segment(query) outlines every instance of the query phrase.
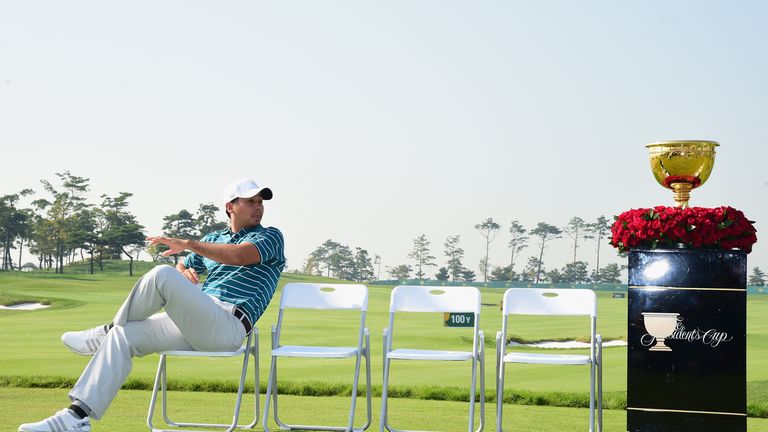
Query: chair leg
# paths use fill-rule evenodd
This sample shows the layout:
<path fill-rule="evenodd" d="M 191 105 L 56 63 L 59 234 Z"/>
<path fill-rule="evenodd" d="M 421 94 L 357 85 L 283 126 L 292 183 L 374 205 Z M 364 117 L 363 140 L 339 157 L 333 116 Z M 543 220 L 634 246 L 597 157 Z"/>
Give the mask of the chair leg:
<path fill-rule="evenodd" d="M 273 387 L 275 384 L 275 372 L 276 364 L 275 366 L 276 359 L 273 355 L 271 359 L 270 370 L 267 388 L 265 395 L 265 404 L 262 419 L 262 426 L 265 432 L 269 432 L 268 424 L 269 414 L 270 402 L 272 398 Z M 275 414 L 276 416 L 276 409 Z"/>
<path fill-rule="evenodd" d="M 597 382 L 598 388 L 597 392 L 598 402 L 598 416 L 597 414 L 598 422 L 598 432 L 602 432 L 603 428 L 603 399 L 602 376 L 602 341 L 599 337 L 598 349 L 597 364 Z"/>
<path fill-rule="evenodd" d="M 482 432 L 484 428 L 485 424 L 485 369 L 484 350 L 481 348 L 479 361 L 480 373 L 480 423 L 476 432 Z"/>
<path fill-rule="evenodd" d="M 370 336 L 366 328 L 365 338 L 366 338 L 365 344 L 366 370 L 366 392 L 367 414 L 367 421 L 362 430 L 367 430 L 370 426 L 372 422 L 372 400 L 371 377 L 370 344 Z"/>
<path fill-rule="evenodd" d="M 505 372 L 505 366 L 502 361 L 500 365 L 500 373 L 498 377 L 498 393 L 497 397 L 498 401 L 497 406 L 497 431 L 502 432 L 503 405 L 504 390 Z"/>
<path fill-rule="evenodd" d="M 472 367 L 470 391 L 470 401 L 469 399 L 470 406 L 469 411 L 468 432 L 473 432 L 474 426 L 474 420 L 475 404 L 476 392 L 478 359 L 475 356 L 472 360 Z"/>
<path fill-rule="evenodd" d="M 496 430 L 498 432 L 502 432 L 502 412 L 503 398 L 504 366 L 502 360 L 502 356 L 503 348 L 501 340 L 501 332 L 497 332 L 496 339 L 496 365 L 495 363 L 496 371 L 495 377 L 496 391 L 496 421 L 497 425 Z"/>
<path fill-rule="evenodd" d="M 274 369 L 273 373 L 274 375 L 274 385 L 272 390 L 273 404 L 273 410 L 274 420 L 281 430 L 290 430 L 293 428 L 279 419 L 279 407 L 278 402 L 279 398 L 278 396 L 279 394 L 277 386 L 277 375 L 278 373 L 277 358 L 275 358 Z"/>
<path fill-rule="evenodd" d="M 596 385 L 595 378 L 596 378 L 595 369 L 596 367 L 594 359 L 589 365 L 590 373 L 590 400 L 589 404 L 590 408 L 589 413 L 589 432 L 595 432 L 595 389 Z"/>
<path fill-rule="evenodd" d="M 240 378 L 237 397 L 236 399 L 232 422 L 231 426 L 227 428 L 225 432 L 230 432 L 237 427 L 237 421 L 238 421 L 244 388 L 247 376 L 247 370 L 251 346 L 251 336 L 249 335 L 245 350 L 243 356 L 243 365 Z"/>
<path fill-rule="evenodd" d="M 260 366 L 259 357 L 259 338 L 258 329 L 253 328 L 254 342 L 250 350 L 250 355 L 253 355 L 254 367 L 254 420 L 245 427 L 248 429 L 252 429 L 258 424 L 259 416 L 260 390 L 260 383 L 259 379 L 260 377 L 259 370 Z"/>
<path fill-rule="evenodd" d="M 348 423 L 347 427 L 346 432 L 351 432 L 354 428 L 354 421 L 356 404 L 359 381 L 359 376 L 362 358 L 362 353 L 358 351 L 355 362 L 355 369 L 353 375 L 353 382 L 351 395 L 350 408 L 348 418 Z"/>
<path fill-rule="evenodd" d="M 157 399 L 159 384 L 160 386 L 161 376 L 164 372 L 165 359 L 165 355 L 161 355 L 158 364 L 158 368 L 157 370 L 150 402 L 147 419 L 147 425 L 150 430 L 154 429 L 153 421 L 153 417 Z"/>
<path fill-rule="evenodd" d="M 167 388 L 167 366 L 168 360 L 167 356 L 164 356 L 163 361 L 163 371 L 161 377 L 161 411 L 163 419 L 166 424 L 173 426 L 179 426 L 171 420 L 168 416 L 167 409 L 168 405 Z"/>
<path fill-rule="evenodd" d="M 382 384 L 382 393 L 380 423 L 380 432 L 384 432 L 386 430 L 391 431 L 391 430 L 387 422 L 388 394 L 388 383 L 390 364 L 390 359 L 386 358 L 386 351 L 384 357 L 383 379 Z"/>

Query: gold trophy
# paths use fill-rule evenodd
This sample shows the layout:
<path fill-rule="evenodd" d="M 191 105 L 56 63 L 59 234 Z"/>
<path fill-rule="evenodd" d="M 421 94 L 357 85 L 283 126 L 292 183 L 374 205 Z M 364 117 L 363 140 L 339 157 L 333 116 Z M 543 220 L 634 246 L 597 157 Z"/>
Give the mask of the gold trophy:
<path fill-rule="evenodd" d="M 690 198 L 690 191 L 704 184 L 710 175 L 713 168 L 715 156 L 715 147 L 720 146 L 716 141 L 693 140 L 680 140 L 678 141 L 666 141 L 653 143 L 646 146 L 649 150 L 651 168 L 655 178 L 660 185 L 674 191 L 675 207 L 684 208 L 688 207 L 688 202 Z"/>

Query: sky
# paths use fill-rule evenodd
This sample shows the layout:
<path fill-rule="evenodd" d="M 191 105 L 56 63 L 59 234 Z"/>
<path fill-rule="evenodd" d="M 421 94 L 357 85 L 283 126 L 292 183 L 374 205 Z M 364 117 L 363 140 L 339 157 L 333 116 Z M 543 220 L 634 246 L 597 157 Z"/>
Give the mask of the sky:
<path fill-rule="evenodd" d="M 765 119 L 768 100 L 768 3 L 760 1 L 452 1 L 448 0 L 336 1 L 0 1 L 0 195 L 32 187 L 42 197 L 41 179 L 55 180 L 54 173 L 66 171 L 91 179 L 91 202 L 125 191 L 133 193 L 130 207 L 149 236 L 161 232 L 162 217 L 209 202 L 219 203 L 223 185 L 246 175 L 273 189 L 276 198 L 267 203 L 264 225 L 278 227 L 284 232 L 289 269 L 301 268 L 308 254 L 328 238 L 382 256 L 381 279 L 389 266 L 414 263 L 407 256 L 417 235 L 426 234 L 437 263 L 444 266 L 443 244 L 448 236 L 460 234 L 465 266 L 476 271 L 486 245 L 473 226 L 490 217 L 503 227 L 489 249 L 491 266 L 509 264 L 508 224 L 515 219 L 529 229 L 541 221 L 563 228 L 573 216 L 589 222 L 634 208 L 673 204 L 672 193 L 657 184 L 650 173 L 646 145 L 661 140 L 700 139 L 720 141 L 711 179 L 692 193 L 691 206 L 734 206 L 756 222 L 758 240 L 747 266 L 768 269 L 768 242 L 762 241 L 763 224 L 768 220 L 768 123 Z M 552 241 L 543 258 L 547 269 L 563 266 L 573 258 L 569 238 Z M 594 265 L 595 243 L 588 242 L 578 249 L 578 258 Z M 601 263 L 626 263 L 606 243 L 602 246 Z M 532 243 L 515 270 L 535 251 Z"/>

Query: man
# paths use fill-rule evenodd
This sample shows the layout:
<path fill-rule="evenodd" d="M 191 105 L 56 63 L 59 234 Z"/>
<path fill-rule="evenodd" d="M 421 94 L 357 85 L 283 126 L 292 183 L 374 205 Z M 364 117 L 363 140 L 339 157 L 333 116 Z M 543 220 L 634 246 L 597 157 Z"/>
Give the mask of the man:
<path fill-rule="evenodd" d="M 20 425 L 18 430 L 26 432 L 87 432 L 91 430 L 90 419 L 99 419 L 105 412 L 131 370 L 132 358 L 166 350 L 182 350 L 229 351 L 238 349 L 270 301 L 285 263 L 283 235 L 276 227 L 262 228 L 263 201 L 272 199 L 272 189 L 260 187 L 252 179 L 242 179 L 226 186 L 223 201 L 229 220 L 229 228 L 208 234 L 200 241 L 178 239 L 166 237 L 148 237 L 149 244 L 164 244 L 170 249 L 163 254 L 167 256 L 187 250 L 191 251 L 183 263 L 175 267 L 158 266 L 139 279 L 110 324 L 79 332 L 66 332 L 61 340 L 71 350 L 79 354 L 94 356 L 69 394 L 72 405 L 39 422 Z M 207 271 L 208 276 L 201 290 L 197 285 L 200 274 Z"/>

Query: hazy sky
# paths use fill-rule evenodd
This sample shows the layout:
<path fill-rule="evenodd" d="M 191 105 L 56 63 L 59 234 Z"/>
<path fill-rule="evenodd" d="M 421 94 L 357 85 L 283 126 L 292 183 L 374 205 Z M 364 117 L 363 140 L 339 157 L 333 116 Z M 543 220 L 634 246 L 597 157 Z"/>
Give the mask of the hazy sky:
<path fill-rule="evenodd" d="M 672 204 L 672 193 L 657 186 L 650 173 L 645 144 L 663 139 L 709 139 L 721 142 L 711 179 L 692 194 L 692 206 L 732 205 L 757 222 L 759 240 L 748 264 L 768 269 L 768 241 L 761 235 L 768 217 L 768 120 L 768 3 L 761 1 L 383 1 L 0 1 L 0 195 L 31 187 L 42 193 L 39 181 L 65 170 L 91 179 L 93 203 L 102 194 L 133 193 L 131 209 L 150 234 L 159 233 L 163 216 L 218 200 L 224 184 L 246 175 L 273 188 L 276 198 L 268 204 L 264 224 L 277 226 L 285 233 L 289 269 L 300 267 L 314 248 L 329 238 L 382 256 L 384 268 L 407 262 L 413 239 L 424 232 L 442 266 L 445 237 L 460 234 L 466 266 L 477 272 L 485 241 L 472 227 L 489 216 L 504 227 L 491 247 L 491 265 L 508 264 L 507 227 L 514 218 L 530 229 L 541 221 L 563 227 L 574 215 L 589 221 L 633 208 Z M 544 258 L 548 270 L 571 260 L 569 240 L 553 241 Z M 579 258 L 594 264 L 594 241 L 579 250 Z M 606 244 L 601 255 L 603 262 L 625 262 Z"/>

